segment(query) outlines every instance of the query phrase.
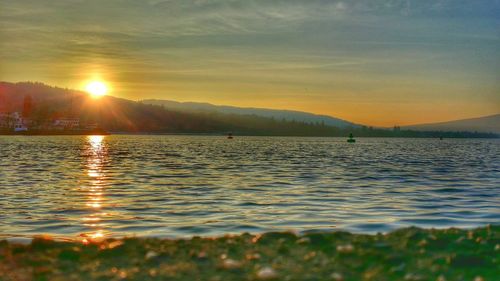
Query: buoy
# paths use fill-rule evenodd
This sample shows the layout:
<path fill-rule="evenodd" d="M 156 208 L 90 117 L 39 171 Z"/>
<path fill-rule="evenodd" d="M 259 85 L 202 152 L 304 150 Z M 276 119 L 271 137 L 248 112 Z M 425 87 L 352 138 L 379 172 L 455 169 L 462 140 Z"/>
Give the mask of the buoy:
<path fill-rule="evenodd" d="M 352 133 L 350 133 L 349 138 L 347 140 L 348 143 L 355 143 L 356 141 L 354 138 Z"/>

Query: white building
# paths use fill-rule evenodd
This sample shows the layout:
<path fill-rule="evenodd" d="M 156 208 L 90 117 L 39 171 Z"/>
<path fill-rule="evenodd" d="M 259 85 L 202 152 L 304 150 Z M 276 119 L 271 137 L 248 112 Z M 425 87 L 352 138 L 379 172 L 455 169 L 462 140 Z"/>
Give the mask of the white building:
<path fill-rule="evenodd" d="M 76 118 L 61 118 L 59 119 L 55 119 L 53 123 L 53 126 L 57 129 L 63 130 L 70 129 L 76 129 L 80 127 L 80 120 Z"/>
<path fill-rule="evenodd" d="M 28 125 L 28 120 L 22 117 L 22 114 L 18 112 L 13 112 L 12 115 L 14 122 L 14 131 L 17 132 L 27 131 L 28 130 L 27 123 Z"/>
<path fill-rule="evenodd" d="M 17 132 L 26 131 L 28 130 L 28 126 L 29 120 L 22 117 L 22 114 L 18 112 L 0 112 L 0 128 L 12 129 Z"/>

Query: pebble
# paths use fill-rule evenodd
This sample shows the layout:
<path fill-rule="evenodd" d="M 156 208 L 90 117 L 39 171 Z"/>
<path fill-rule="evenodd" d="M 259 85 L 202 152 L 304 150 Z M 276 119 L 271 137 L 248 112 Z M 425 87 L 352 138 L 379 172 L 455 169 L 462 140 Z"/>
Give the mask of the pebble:
<path fill-rule="evenodd" d="M 122 245 L 124 242 L 122 240 L 118 240 L 116 241 L 110 242 L 107 246 L 108 249 L 112 249 Z"/>
<path fill-rule="evenodd" d="M 157 274 L 157 270 L 153 268 L 154 269 L 150 269 L 149 271 L 149 275 L 153 277 L 155 277 Z"/>
<path fill-rule="evenodd" d="M 342 275 L 339 273 L 335 272 L 330 275 L 330 276 L 332 280 L 339 281 L 343 281 L 344 279 Z"/>
<path fill-rule="evenodd" d="M 252 244 L 253 243 L 257 243 L 261 237 L 263 235 L 258 235 L 260 234 L 256 235 L 251 239 Z"/>
<path fill-rule="evenodd" d="M 338 252 L 345 253 L 349 253 L 353 251 L 354 249 L 353 245 L 349 244 L 345 244 L 347 245 L 338 245 L 336 249 L 337 249 Z"/>
<path fill-rule="evenodd" d="M 278 276 L 277 272 L 272 268 L 270 267 L 264 267 L 257 272 L 257 278 L 261 280 L 267 280 L 276 279 Z"/>
<path fill-rule="evenodd" d="M 127 278 L 127 273 L 124 271 L 120 271 L 119 274 L 118 274 L 121 279 L 123 279 Z"/>
<path fill-rule="evenodd" d="M 153 258 L 159 255 L 156 252 L 152 251 L 148 251 L 145 256 L 146 260 L 152 259 Z"/>
<path fill-rule="evenodd" d="M 310 252 L 304 256 L 304 260 L 308 260 L 312 259 L 317 255 L 316 252 L 312 251 L 314 252 Z"/>
<path fill-rule="evenodd" d="M 255 253 L 251 254 L 247 254 L 246 257 L 247 260 L 257 260 L 261 258 L 261 255 L 258 253 Z"/>
<path fill-rule="evenodd" d="M 203 251 L 202 251 L 198 253 L 197 258 L 199 259 L 203 259 L 207 258 L 207 253 Z"/>
<path fill-rule="evenodd" d="M 310 238 L 306 237 L 303 237 L 299 239 L 295 242 L 298 244 L 306 244 L 310 243 Z"/>
<path fill-rule="evenodd" d="M 228 269 L 230 270 L 234 269 L 238 269 L 242 267 L 242 263 L 238 261 L 231 259 L 227 259 L 223 260 L 222 266 L 224 269 Z"/>

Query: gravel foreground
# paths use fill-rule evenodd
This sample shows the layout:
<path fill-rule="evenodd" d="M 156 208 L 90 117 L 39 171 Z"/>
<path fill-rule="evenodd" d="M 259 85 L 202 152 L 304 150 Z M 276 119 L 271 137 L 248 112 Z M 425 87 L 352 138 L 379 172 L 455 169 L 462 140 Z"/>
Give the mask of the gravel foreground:
<path fill-rule="evenodd" d="M 339 232 L 296 235 L 292 233 L 268 233 L 260 235 L 246 234 L 213 238 L 171 239 L 139 238 L 111 239 L 99 242 L 59 242 L 44 238 L 37 238 L 27 245 L 16 244 L 8 241 L 0 241 L 0 281 L 47 280 L 222 280 L 422 280 L 434 280 L 438 281 L 455 280 L 486 281 L 500 280 L 500 224 L 471 230 L 453 229 L 437 230 L 433 229 L 405 228 L 385 234 L 368 235 Z"/>

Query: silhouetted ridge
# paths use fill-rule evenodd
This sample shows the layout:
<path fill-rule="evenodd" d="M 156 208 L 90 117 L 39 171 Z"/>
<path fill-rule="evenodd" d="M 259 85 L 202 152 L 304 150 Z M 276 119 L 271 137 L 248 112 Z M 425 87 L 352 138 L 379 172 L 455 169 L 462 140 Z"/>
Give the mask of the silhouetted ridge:
<path fill-rule="evenodd" d="M 226 114 L 249 115 L 254 115 L 263 117 L 274 118 L 278 120 L 303 122 L 308 123 L 320 123 L 328 126 L 332 126 L 341 128 L 354 127 L 362 127 L 360 125 L 337 118 L 324 115 L 319 115 L 306 112 L 287 110 L 282 110 L 259 108 L 253 108 L 219 105 L 215 105 L 207 103 L 187 102 L 179 102 L 167 100 L 163 100 L 147 99 L 140 102 L 147 104 L 160 105 L 167 109 L 195 113 L 202 113 L 213 112 Z"/>
<path fill-rule="evenodd" d="M 270 135 L 293 136 L 336 136 L 347 137 L 351 132 L 357 137 L 377 136 L 383 137 L 496 137 L 496 134 L 467 133 L 447 132 L 421 132 L 405 130 L 397 130 L 377 129 L 370 127 L 360 126 L 343 120 L 327 117 L 342 123 L 342 127 L 328 125 L 326 121 L 309 121 L 261 116 L 254 110 L 273 111 L 264 109 L 252 109 L 246 114 L 205 110 L 201 111 L 191 111 L 169 108 L 162 105 L 154 105 L 108 96 L 95 100 L 83 92 L 74 90 L 48 86 L 41 83 L 26 82 L 16 83 L 0 82 L 0 111 L 9 112 L 22 112 L 25 95 L 31 96 L 32 120 L 45 120 L 51 118 L 62 118 L 67 117 L 78 118 L 84 123 L 98 122 L 103 129 L 113 132 L 144 133 L 226 134 L 231 131 L 234 135 Z M 325 117 L 306 113 L 300 113 L 317 118 Z M 282 111 L 295 114 L 299 113 L 291 111 Z"/>
<path fill-rule="evenodd" d="M 495 114 L 495 115 L 473 118 L 443 122 L 426 124 L 422 124 L 410 126 L 406 126 L 403 128 L 407 129 L 423 131 L 456 131 L 483 132 L 500 133 L 500 114 Z"/>

